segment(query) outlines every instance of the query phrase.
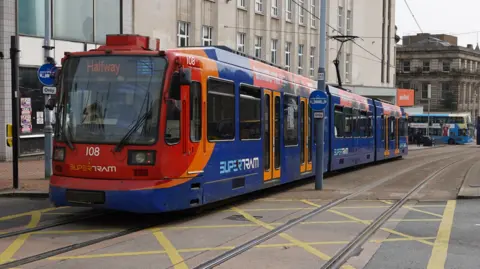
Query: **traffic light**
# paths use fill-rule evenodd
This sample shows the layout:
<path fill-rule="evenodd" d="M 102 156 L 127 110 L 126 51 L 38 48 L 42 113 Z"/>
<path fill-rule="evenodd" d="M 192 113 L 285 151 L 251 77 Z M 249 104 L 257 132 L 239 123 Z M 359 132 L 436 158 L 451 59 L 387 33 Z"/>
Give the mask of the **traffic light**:
<path fill-rule="evenodd" d="M 6 142 L 8 147 L 12 147 L 13 145 L 13 128 L 12 124 L 7 124 L 6 127 Z"/>

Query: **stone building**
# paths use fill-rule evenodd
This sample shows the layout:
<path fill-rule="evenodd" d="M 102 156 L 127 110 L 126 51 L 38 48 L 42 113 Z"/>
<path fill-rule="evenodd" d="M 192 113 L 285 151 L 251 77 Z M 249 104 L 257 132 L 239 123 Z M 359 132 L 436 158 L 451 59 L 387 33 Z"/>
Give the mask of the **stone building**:
<path fill-rule="evenodd" d="M 397 55 L 396 68 L 396 83 L 399 88 L 409 88 L 415 90 L 415 105 L 424 105 L 424 110 L 427 111 L 428 101 L 428 84 L 431 84 L 431 111 L 442 112 L 470 112 L 473 116 L 478 115 L 480 98 L 480 49 L 478 45 L 474 48 L 472 44 L 465 47 L 458 46 L 456 37 L 446 35 L 438 35 L 434 36 L 427 34 L 420 34 L 414 37 L 404 37 L 402 43 L 407 45 L 398 46 L 396 50 Z"/>

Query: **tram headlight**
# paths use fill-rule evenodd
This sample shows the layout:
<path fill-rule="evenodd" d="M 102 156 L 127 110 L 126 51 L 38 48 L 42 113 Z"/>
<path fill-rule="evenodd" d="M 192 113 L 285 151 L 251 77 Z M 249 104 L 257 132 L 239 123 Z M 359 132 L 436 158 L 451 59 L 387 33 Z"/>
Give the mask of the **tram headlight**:
<path fill-rule="evenodd" d="M 128 155 L 128 164 L 131 165 L 154 165 L 155 163 L 155 151 L 132 150 L 130 150 Z"/>
<path fill-rule="evenodd" d="M 63 147 L 55 147 L 53 156 L 53 160 L 56 161 L 64 161 L 65 157 L 65 148 Z"/>

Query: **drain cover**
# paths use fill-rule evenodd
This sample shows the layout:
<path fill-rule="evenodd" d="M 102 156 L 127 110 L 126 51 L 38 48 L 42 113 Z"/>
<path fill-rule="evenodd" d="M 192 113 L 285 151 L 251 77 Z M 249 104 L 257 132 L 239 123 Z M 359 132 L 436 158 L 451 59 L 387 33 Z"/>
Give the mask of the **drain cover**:
<path fill-rule="evenodd" d="M 240 215 L 234 215 L 230 216 L 224 219 L 226 219 L 236 221 L 248 221 L 244 216 Z M 261 216 L 252 216 L 257 219 L 261 219 L 263 217 Z"/>

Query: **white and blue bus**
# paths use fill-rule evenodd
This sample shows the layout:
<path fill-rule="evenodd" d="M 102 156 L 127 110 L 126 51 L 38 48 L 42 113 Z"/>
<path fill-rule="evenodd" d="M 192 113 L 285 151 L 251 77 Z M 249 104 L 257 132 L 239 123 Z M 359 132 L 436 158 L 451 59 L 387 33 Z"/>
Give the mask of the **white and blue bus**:
<path fill-rule="evenodd" d="M 452 114 L 434 113 L 430 113 L 430 127 L 428 136 L 434 139 L 436 143 L 455 144 L 464 144 L 473 142 L 474 134 L 475 132 L 470 113 L 456 113 Z M 428 114 L 409 114 L 408 118 L 409 126 L 409 143 L 415 142 L 415 133 L 420 132 L 423 136 L 427 136 L 427 130 Z"/>

